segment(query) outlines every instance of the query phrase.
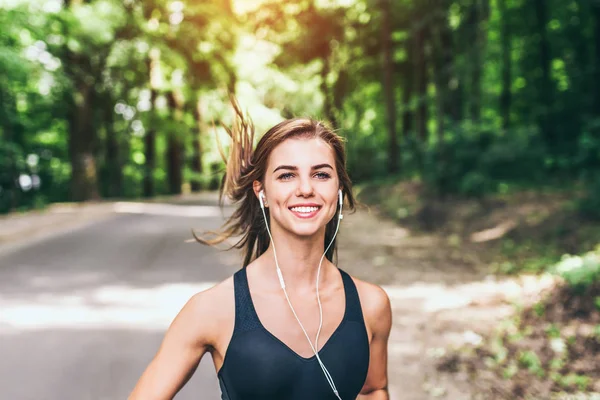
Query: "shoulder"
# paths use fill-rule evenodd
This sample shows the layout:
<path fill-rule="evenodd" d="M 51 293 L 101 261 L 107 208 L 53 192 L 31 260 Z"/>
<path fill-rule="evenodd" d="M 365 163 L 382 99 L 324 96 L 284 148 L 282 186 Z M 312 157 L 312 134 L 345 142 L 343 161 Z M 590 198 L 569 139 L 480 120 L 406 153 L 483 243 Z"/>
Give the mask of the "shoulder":
<path fill-rule="evenodd" d="M 219 308 L 219 303 L 229 301 L 233 302 L 234 298 L 234 289 L 233 276 L 231 276 L 226 279 L 211 287 L 203 291 L 197 293 L 192 296 L 189 301 L 188 304 L 199 312 L 203 312 L 204 313 L 213 311 Z"/>
<path fill-rule="evenodd" d="M 233 277 L 230 277 L 225 280 L 203 291 L 197 293 L 192 296 L 183 307 L 173 323 L 174 324 L 178 323 L 187 326 L 187 330 L 194 332 L 196 337 L 206 346 L 212 346 L 220 337 L 222 332 L 228 328 L 235 315 L 235 306 Z"/>
<path fill-rule="evenodd" d="M 373 336 L 378 335 L 388 335 L 391 328 L 392 316 L 391 303 L 388 295 L 383 288 L 377 285 L 352 277 L 358 292 L 365 321 L 369 330 Z"/>

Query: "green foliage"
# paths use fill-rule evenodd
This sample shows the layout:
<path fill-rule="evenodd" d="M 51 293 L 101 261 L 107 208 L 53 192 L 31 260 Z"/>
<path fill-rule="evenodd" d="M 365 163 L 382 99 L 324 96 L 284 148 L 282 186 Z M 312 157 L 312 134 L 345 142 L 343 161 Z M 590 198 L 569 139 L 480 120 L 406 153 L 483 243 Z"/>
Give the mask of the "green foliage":
<path fill-rule="evenodd" d="M 589 386 L 591 382 L 590 378 L 586 376 L 572 373 L 565 375 L 554 375 L 556 382 L 564 388 L 567 389 L 575 389 L 581 391 L 585 391 Z"/>
<path fill-rule="evenodd" d="M 587 172 L 585 175 L 586 189 L 586 196 L 578 201 L 578 207 L 585 215 L 596 219 L 600 219 L 600 170 Z"/>
<path fill-rule="evenodd" d="M 16 197 L 19 191 L 16 179 L 20 173 L 24 171 L 26 166 L 24 155 L 20 147 L 11 143 L 4 143 L 0 142 L 0 211 L 5 211 L 9 210 L 16 200 Z"/>
<path fill-rule="evenodd" d="M 518 356 L 518 360 L 520 365 L 528 369 L 532 373 L 540 377 L 544 377 L 545 373 L 544 369 L 538 356 L 534 351 L 522 351 Z"/>
<path fill-rule="evenodd" d="M 109 43 L 115 40 L 115 32 L 126 23 L 126 15 L 123 11 L 123 7 L 117 2 L 110 0 L 99 0 L 72 9 L 71 13 L 65 13 L 65 17 L 69 20 L 71 38 L 66 42 L 71 51 L 79 51 L 98 47 Z"/>
<path fill-rule="evenodd" d="M 551 325 L 546 328 L 546 332 L 549 338 L 560 338 L 560 331 L 559 327 L 555 324 L 549 324 Z"/>
<path fill-rule="evenodd" d="M 576 292 L 583 292 L 587 288 L 600 280 L 600 247 L 595 251 L 589 252 L 581 256 L 575 256 L 567 255 L 550 270 L 562 277 Z"/>
<path fill-rule="evenodd" d="M 500 336 L 492 337 L 490 349 L 494 355 L 494 360 L 497 365 L 503 365 L 507 359 L 508 355 L 508 349 L 504 346 L 504 342 Z"/>
<path fill-rule="evenodd" d="M 434 146 L 426 150 L 424 176 L 426 181 L 442 193 L 457 193 L 477 196 L 492 192 L 501 192 L 506 183 L 533 182 L 539 181 L 543 175 L 539 167 L 543 161 L 544 153 L 536 139 L 536 134 L 525 131 L 510 132 L 504 135 L 499 135 L 491 130 L 481 130 L 477 127 L 467 125 L 457 128 L 449 140 L 440 145 Z"/>
<path fill-rule="evenodd" d="M 562 369 L 565 365 L 565 363 L 564 359 L 560 358 L 554 358 L 550 361 L 549 366 L 550 370 L 553 371 L 558 371 Z M 551 377 L 553 376 L 551 372 Z"/>
<path fill-rule="evenodd" d="M 508 380 L 509 379 L 510 379 L 518 373 L 519 369 L 517 363 L 511 360 L 505 368 L 503 369 L 502 374 L 503 378 Z"/>
<path fill-rule="evenodd" d="M 543 302 L 539 302 L 535 304 L 534 304 L 533 308 L 536 315 L 536 316 L 541 317 L 544 315 L 545 311 L 545 305 Z"/>
<path fill-rule="evenodd" d="M 200 130 L 205 171 L 217 159 L 214 141 L 206 139 L 210 121 L 227 121 L 226 90 L 236 91 L 244 108 L 248 108 L 261 133 L 284 117 L 308 115 L 328 120 L 347 138 L 348 169 L 354 182 L 376 180 L 389 176 L 421 180 L 436 194 L 456 193 L 479 197 L 491 192 L 506 193 L 514 188 L 582 181 L 585 192 L 576 206 L 587 216 L 600 218 L 599 56 L 596 51 L 598 16 L 592 3 L 506 1 L 485 3 L 454 0 L 425 4 L 415 1 L 374 3 L 367 0 L 309 2 L 302 0 L 279 2 L 214 2 L 157 0 L 149 2 L 98 0 L 68 3 L 21 0 L 0 2 L 0 140 L 15 144 L 26 159 L 31 154 L 41 157 L 35 172 L 43 178 L 41 190 L 20 195 L 12 207 L 49 201 L 68 200 L 79 190 L 96 185 L 103 196 L 139 196 L 147 176 L 151 175 L 155 195 L 171 190 L 169 182 L 181 176 L 183 186 L 197 180 L 214 189 L 217 178 L 197 172 L 191 164 L 192 132 Z M 88 176 L 77 160 L 91 153 L 97 176 Z M 151 130 L 155 136 L 155 157 L 151 157 L 144 139 Z M 180 143 L 177 152 L 165 144 L 168 135 L 176 135 Z M 95 192 L 86 188 L 80 198 L 88 198 Z M 392 134 L 398 143 L 397 152 L 392 151 Z M 505 264 L 507 270 L 520 270 L 515 264 Z M 531 23 L 544 15 L 548 20 Z"/>

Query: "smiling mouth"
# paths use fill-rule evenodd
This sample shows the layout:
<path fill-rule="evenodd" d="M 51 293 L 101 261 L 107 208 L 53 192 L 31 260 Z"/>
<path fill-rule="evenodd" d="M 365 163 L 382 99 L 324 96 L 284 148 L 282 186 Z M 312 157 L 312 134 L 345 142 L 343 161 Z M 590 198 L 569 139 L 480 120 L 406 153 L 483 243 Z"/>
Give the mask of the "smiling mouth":
<path fill-rule="evenodd" d="M 293 207 L 289 208 L 292 213 L 301 218 L 310 218 L 317 214 L 318 212 L 321 208 L 320 206 L 303 206 L 299 207 Z"/>

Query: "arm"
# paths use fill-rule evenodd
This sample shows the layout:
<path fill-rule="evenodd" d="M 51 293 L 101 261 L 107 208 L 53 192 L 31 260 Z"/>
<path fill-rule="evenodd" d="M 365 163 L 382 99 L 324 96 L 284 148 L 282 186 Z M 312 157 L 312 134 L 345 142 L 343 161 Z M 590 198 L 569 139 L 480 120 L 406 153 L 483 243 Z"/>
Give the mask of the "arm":
<path fill-rule="evenodd" d="M 206 292 L 202 292 L 192 297 L 182 309 L 171 324 L 156 355 L 142 375 L 128 399 L 133 400 L 163 400 L 172 399 L 175 395 L 193 374 L 203 355 L 207 352 L 211 345 L 214 332 L 214 318 L 211 317 L 209 303 Z"/>
<path fill-rule="evenodd" d="M 370 361 L 366 380 L 361 392 L 359 399 L 364 400 L 389 400 L 387 368 L 388 349 L 388 340 L 392 323 L 392 317 L 390 301 L 386 293 L 379 287 L 370 284 L 369 293 L 365 293 L 368 297 L 365 309 L 365 319 L 370 328 L 372 335 L 370 346 Z"/>

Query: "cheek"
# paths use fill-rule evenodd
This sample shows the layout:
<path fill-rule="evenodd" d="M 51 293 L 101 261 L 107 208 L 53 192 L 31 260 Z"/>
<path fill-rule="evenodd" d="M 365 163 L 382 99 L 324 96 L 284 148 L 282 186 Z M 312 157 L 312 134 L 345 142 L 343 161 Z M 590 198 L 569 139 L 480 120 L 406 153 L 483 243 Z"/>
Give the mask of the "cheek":
<path fill-rule="evenodd" d="M 270 190 L 270 195 L 272 199 L 272 202 L 283 204 L 289 201 L 294 197 L 297 189 L 293 182 L 277 182 L 277 184 L 272 185 Z"/>

